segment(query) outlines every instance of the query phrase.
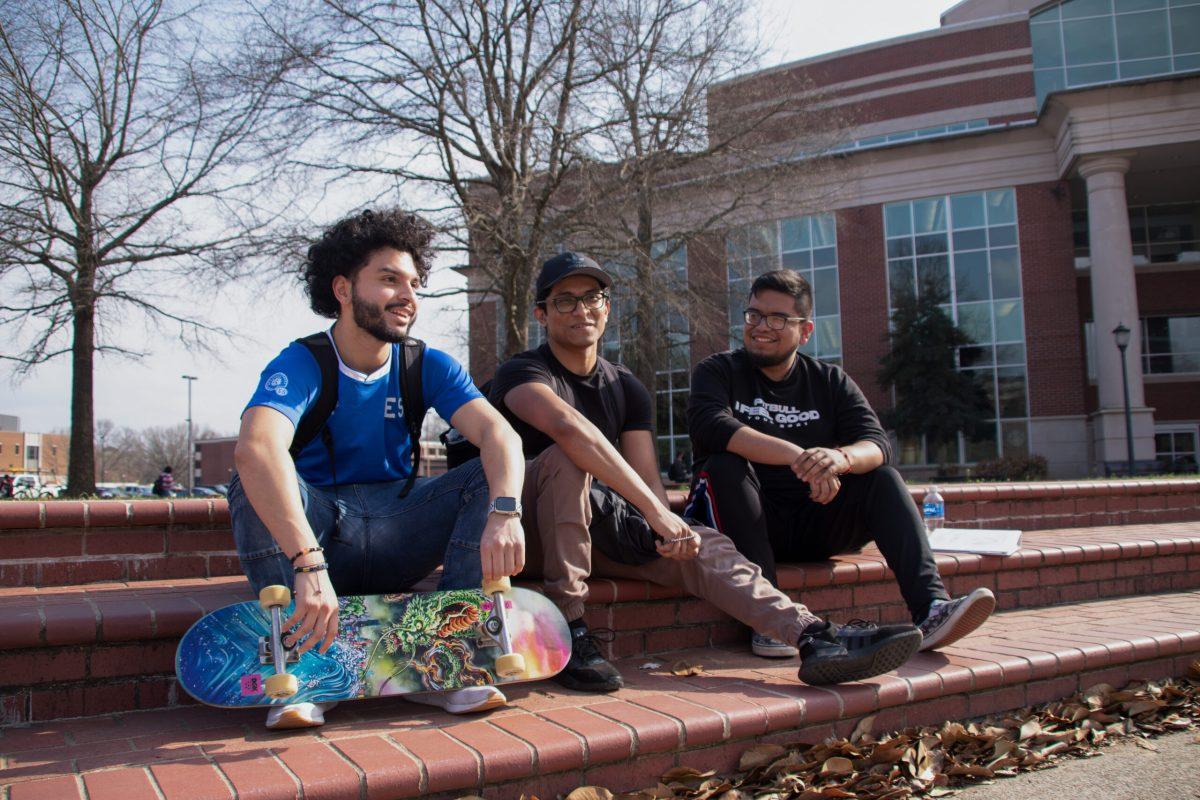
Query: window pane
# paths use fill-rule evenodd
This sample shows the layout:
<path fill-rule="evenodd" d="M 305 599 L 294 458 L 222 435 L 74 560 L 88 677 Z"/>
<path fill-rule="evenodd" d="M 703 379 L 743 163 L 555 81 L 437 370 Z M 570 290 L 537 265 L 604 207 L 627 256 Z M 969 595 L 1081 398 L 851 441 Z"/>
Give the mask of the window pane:
<path fill-rule="evenodd" d="M 811 251 L 797 251 L 783 254 L 781 260 L 784 268 L 800 270 L 807 270 L 811 269 Z"/>
<path fill-rule="evenodd" d="M 674 435 L 680 432 L 686 432 L 687 428 L 686 418 L 689 392 L 685 391 L 676 391 L 671 393 L 671 399 L 670 403 L 673 416 L 673 427 L 669 429 L 660 424 L 659 432 L 665 434 L 669 433 Z"/>
<path fill-rule="evenodd" d="M 997 455 L 996 428 L 994 423 L 985 423 L 969 436 L 965 437 L 965 462 L 973 463 L 995 459 Z"/>
<path fill-rule="evenodd" d="M 1066 85 L 1065 72 L 1059 68 L 1036 70 L 1034 76 L 1036 96 L 1039 102 L 1049 94 L 1063 89 Z"/>
<path fill-rule="evenodd" d="M 944 198 L 913 201 L 914 224 L 916 233 L 927 233 L 946 230 L 946 211 Z"/>
<path fill-rule="evenodd" d="M 912 227 L 909 203 L 888 205 L 884 207 L 885 223 L 885 235 L 891 237 L 912 233 Z"/>
<path fill-rule="evenodd" d="M 917 271 L 918 285 L 923 292 L 933 289 L 939 293 L 948 296 L 950 287 L 949 278 L 949 261 L 946 255 L 922 257 L 917 258 Z"/>
<path fill-rule="evenodd" d="M 778 268 L 779 260 L 773 255 L 768 256 L 763 256 L 755 257 L 750 259 L 750 277 L 755 277 Z"/>
<path fill-rule="evenodd" d="M 887 242 L 887 258 L 893 258 L 904 257 L 912 255 L 913 246 L 912 245 L 912 239 L 907 237 L 896 239 L 889 239 Z"/>
<path fill-rule="evenodd" d="M 1116 55 L 1111 18 L 1102 18 L 1068 21 L 1063 22 L 1066 61 L 1068 66 L 1075 66 L 1116 61 Z"/>
<path fill-rule="evenodd" d="M 1171 30 L 1173 49 L 1176 54 L 1200 52 L 1200 5 L 1181 8 L 1172 8 L 1171 13 Z"/>
<path fill-rule="evenodd" d="M 1043 23 L 1060 19 L 1061 15 L 1061 8 L 1058 3 L 1031 17 L 1031 21 L 1037 23 Z"/>
<path fill-rule="evenodd" d="M 974 227 L 981 227 L 986 224 L 985 219 L 983 198 L 982 194 L 971 194 L 951 197 L 951 213 L 954 229 Z"/>
<path fill-rule="evenodd" d="M 1020 298 L 1019 261 L 1016 248 L 1004 248 L 991 251 L 992 296 L 997 299 L 1006 298 Z"/>
<path fill-rule="evenodd" d="M 1034 68 L 1056 67 L 1063 65 L 1063 58 L 1060 26 L 1056 24 L 1032 24 L 1031 29 Z"/>
<path fill-rule="evenodd" d="M 888 268 L 891 303 L 893 308 L 899 304 L 902 298 L 910 297 L 914 291 L 913 263 L 912 258 L 898 261 L 889 262 Z"/>
<path fill-rule="evenodd" d="M 836 264 L 836 248 L 832 247 L 826 247 L 813 250 L 813 263 L 814 267 L 831 266 Z"/>
<path fill-rule="evenodd" d="M 839 314 L 838 284 L 838 274 L 836 269 L 821 269 L 813 272 L 813 282 L 815 313 L 821 316 Z"/>
<path fill-rule="evenodd" d="M 918 255 L 925 255 L 935 253 L 944 253 L 948 251 L 947 235 L 943 233 L 936 233 L 934 234 L 920 235 L 915 238 L 916 251 Z"/>
<path fill-rule="evenodd" d="M 832 246 L 836 244 L 836 224 L 834 214 L 825 214 L 812 217 L 812 247 Z"/>
<path fill-rule="evenodd" d="M 1062 17 L 1066 19 L 1089 16 L 1108 14 L 1113 10 L 1111 0 L 1068 0 L 1062 4 Z"/>
<path fill-rule="evenodd" d="M 1015 213 L 1015 198 L 1012 190 L 1006 189 L 1002 190 L 987 192 L 987 216 L 989 225 L 1015 224 L 1016 220 Z"/>
<path fill-rule="evenodd" d="M 787 219 L 782 221 L 782 246 L 784 251 L 810 248 L 809 219 L 807 218 Z"/>
<path fill-rule="evenodd" d="M 1020 365 L 1025 364 L 1025 349 L 1024 345 L 1018 344 L 1008 344 L 996 346 L 996 364 L 1001 365 L 1011 364 Z"/>
<path fill-rule="evenodd" d="M 989 344 L 993 341 L 992 336 L 991 315 L 992 307 L 990 303 L 983 302 L 981 303 L 973 303 L 959 304 L 957 308 L 958 314 L 958 326 L 975 344 Z"/>
<path fill-rule="evenodd" d="M 1192 55 L 1176 55 L 1173 62 L 1175 71 L 1183 71 L 1200 70 L 1200 54 L 1194 54 Z"/>
<path fill-rule="evenodd" d="M 972 250 L 985 248 L 987 244 L 987 233 L 986 229 L 980 228 L 978 229 L 963 231 L 955 231 L 953 235 L 954 250 Z"/>
<path fill-rule="evenodd" d="M 1162 8 L 1166 8 L 1166 0 L 1115 0 L 1115 11 L 1119 13 L 1121 12 L 1145 10 Z"/>
<path fill-rule="evenodd" d="M 1194 433 L 1188 432 L 1177 432 L 1174 436 L 1174 448 L 1176 452 L 1181 452 L 1190 453 L 1195 452 L 1196 446 Z"/>
<path fill-rule="evenodd" d="M 1016 243 L 1016 225 L 1007 225 L 1003 226 L 989 228 L 988 233 L 990 246 L 994 248 L 1015 245 Z"/>
<path fill-rule="evenodd" d="M 1023 367 L 1003 367 L 997 369 L 997 379 L 999 395 L 999 409 L 1001 418 L 1022 417 L 1027 415 L 1026 394 L 1026 384 L 1025 371 Z"/>
<path fill-rule="evenodd" d="M 1069 86 L 1079 86 L 1114 81 L 1117 76 L 1117 70 L 1115 62 L 1108 64 L 1067 68 L 1067 82 Z"/>
<path fill-rule="evenodd" d="M 959 347 L 959 364 L 960 368 L 980 367 L 991 366 L 993 362 L 993 348 L 989 346 L 968 346 L 970 347 Z"/>
<path fill-rule="evenodd" d="M 979 388 L 986 400 L 986 407 L 990 409 L 995 409 L 996 401 L 996 395 L 994 383 L 994 370 L 990 369 L 983 369 L 979 370 L 969 370 L 964 372 L 971 377 L 974 384 Z"/>
<path fill-rule="evenodd" d="M 823 356 L 826 355 L 839 354 L 841 350 L 840 327 L 840 317 L 818 318 L 816 327 L 819 334 L 819 345 L 816 352 Z"/>
<path fill-rule="evenodd" d="M 1172 72 L 1171 59 L 1166 57 L 1133 61 L 1125 61 L 1118 64 L 1121 79 L 1164 74 Z"/>
<path fill-rule="evenodd" d="M 1160 433 L 1155 435 L 1156 453 L 1161 454 L 1167 454 L 1171 452 L 1172 448 L 1171 446 L 1172 440 L 1171 434 L 1167 433 Z"/>
<path fill-rule="evenodd" d="M 986 252 L 977 252 L 955 255 L 955 284 L 956 298 L 958 302 L 986 300 L 990 299 L 988 287 L 988 269 Z"/>
<path fill-rule="evenodd" d="M 996 342 L 1018 342 L 1023 341 L 1022 301 L 1018 300 L 1005 300 L 995 302 L 996 326 Z"/>
<path fill-rule="evenodd" d="M 1141 13 L 1121 15 L 1116 17 L 1118 57 L 1122 60 L 1163 57 L 1170 55 L 1167 26 L 1167 15 L 1165 11 L 1152 11 Z"/>

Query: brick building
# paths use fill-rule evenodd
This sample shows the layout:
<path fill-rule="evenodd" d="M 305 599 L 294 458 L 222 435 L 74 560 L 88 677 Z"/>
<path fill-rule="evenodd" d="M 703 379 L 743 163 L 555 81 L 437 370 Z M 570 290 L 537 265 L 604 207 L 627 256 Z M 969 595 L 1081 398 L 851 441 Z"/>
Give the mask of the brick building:
<path fill-rule="evenodd" d="M 21 432 L 18 418 L 5 415 L 12 423 L 0 426 L 0 475 L 36 475 L 45 483 L 62 483 L 66 480 L 69 450 L 69 436 L 60 434 Z"/>
<path fill-rule="evenodd" d="M 1121 356 L 1112 333 L 1120 324 L 1130 329 L 1127 362 L 1135 457 L 1195 470 L 1200 413 L 1200 0 L 966 0 L 944 12 L 940 28 L 795 62 L 728 81 L 709 92 L 710 115 L 716 125 L 757 97 L 799 91 L 805 80 L 822 90 L 822 101 L 851 121 L 820 213 L 789 205 L 789 198 L 811 196 L 807 186 L 780 187 L 716 241 L 690 246 L 680 268 L 693 290 L 712 292 L 729 311 L 724 319 L 691 318 L 690 364 L 741 336 L 737 320 L 752 277 L 780 265 L 802 269 L 814 285 L 816 330 L 808 352 L 843 365 L 880 409 L 890 398 L 874 383 L 894 296 L 928 276 L 939 278 L 950 292 L 950 312 L 975 343 L 959 352 L 960 369 L 970 371 L 990 397 L 995 414 L 986 429 L 961 438 L 947 460 L 971 463 L 1004 455 L 1041 453 L 1056 476 L 1095 474 L 1127 457 Z M 686 376 L 673 364 L 658 384 L 658 437 L 664 462 L 688 444 L 679 411 L 686 403 Z M 496 308 L 486 301 L 471 309 L 471 369 L 478 380 L 490 377 L 497 360 Z M 897 448 L 899 464 L 915 469 L 940 460 L 919 441 L 904 441 Z M 773 131 L 783 151 L 789 133 L 785 123 Z"/>

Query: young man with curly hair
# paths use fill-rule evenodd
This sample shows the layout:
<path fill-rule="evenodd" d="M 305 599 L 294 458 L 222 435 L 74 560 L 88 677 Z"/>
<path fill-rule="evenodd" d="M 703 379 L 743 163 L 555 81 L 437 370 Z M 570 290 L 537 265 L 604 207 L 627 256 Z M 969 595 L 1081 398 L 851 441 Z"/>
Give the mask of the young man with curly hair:
<path fill-rule="evenodd" d="M 304 281 L 313 312 L 336 320 L 326 333 L 337 360 L 337 402 L 322 431 L 292 456 L 289 451 L 299 423 L 320 397 L 323 373 L 311 349 L 294 341 L 267 365 L 242 417 L 229 496 L 233 530 L 242 566 L 255 590 L 276 583 L 293 587 L 297 609 L 284 628 L 296 627 L 285 643 L 328 651 L 338 631 L 338 595 L 380 594 L 404 591 L 442 564 L 441 589 L 478 587 L 482 580 L 517 574 L 524 566 L 524 542 L 519 516 L 524 467 L 520 440 L 506 421 L 476 390 L 462 366 L 446 353 L 427 347 L 421 360 L 422 408 L 434 408 L 480 450 L 482 456 L 438 477 L 417 479 L 405 493 L 414 448 L 404 416 L 404 344 L 418 312 L 418 289 L 427 282 L 434 231 L 422 218 L 400 210 L 384 210 L 351 216 L 332 225 L 308 250 Z M 406 697 L 457 713 L 485 710 L 507 702 L 496 687 L 475 687 Z M 275 729 L 321 725 L 330 703 L 298 703 L 271 708 L 266 726 Z"/>

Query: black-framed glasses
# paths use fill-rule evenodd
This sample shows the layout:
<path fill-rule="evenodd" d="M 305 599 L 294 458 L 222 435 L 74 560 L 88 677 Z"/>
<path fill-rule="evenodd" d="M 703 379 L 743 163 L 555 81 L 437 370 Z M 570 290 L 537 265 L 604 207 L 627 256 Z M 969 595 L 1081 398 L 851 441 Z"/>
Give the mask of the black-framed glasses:
<path fill-rule="evenodd" d="M 550 302 L 559 313 L 566 314 L 573 313 L 581 302 L 586 310 L 597 310 L 603 307 L 609 300 L 609 295 L 603 291 L 594 291 L 579 295 L 560 295 L 543 302 Z"/>
<path fill-rule="evenodd" d="M 757 327 L 759 323 L 765 321 L 768 328 L 774 330 L 782 330 L 792 321 L 801 322 L 808 321 L 807 317 L 789 316 L 778 313 L 763 313 L 754 309 L 746 309 L 743 313 L 745 324 L 750 327 Z"/>

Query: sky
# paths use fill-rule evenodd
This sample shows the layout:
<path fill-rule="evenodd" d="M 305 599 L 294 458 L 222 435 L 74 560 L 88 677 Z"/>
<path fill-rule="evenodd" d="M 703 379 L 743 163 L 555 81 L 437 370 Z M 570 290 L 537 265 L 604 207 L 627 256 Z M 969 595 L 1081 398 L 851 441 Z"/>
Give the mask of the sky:
<path fill-rule="evenodd" d="M 241 412 L 265 364 L 293 339 L 328 326 L 329 322 L 311 313 L 298 282 L 280 279 L 216 290 L 200 285 L 180 286 L 178 291 L 203 319 L 235 331 L 235 336 L 217 341 L 214 352 L 192 352 L 164 334 L 129 331 L 151 355 L 138 361 L 101 356 L 95 363 L 95 417 L 136 429 L 181 424 L 188 414 L 188 386 L 182 374 L 197 376 L 192 388 L 192 418 L 197 429 L 206 428 L 220 435 L 235 435 Z M 863 44 L 938 27 L 940 14 L 955 3 L 951 0 L 760 0 L 760 20 L 771 46 L 763 66 L 768 67 Z M 71 383 L 68 357 L 60 357 L 19 378 L 5 362 L 0 362 L 0 413 L 19 416 L 24 431 L 50 432 L 69 428 Z M 466 302 L 462 296 L 424 300 L 412 334 L 466 362 Z M 431 291 L 463 286 L 463 280 L 442 261 L 435 265 L 430 281 Z M 332 219 L 356 211 L 353 200 L 331 198 L 323 218 Z M 6 332 L 0 327 L 0 348 Z"/>

